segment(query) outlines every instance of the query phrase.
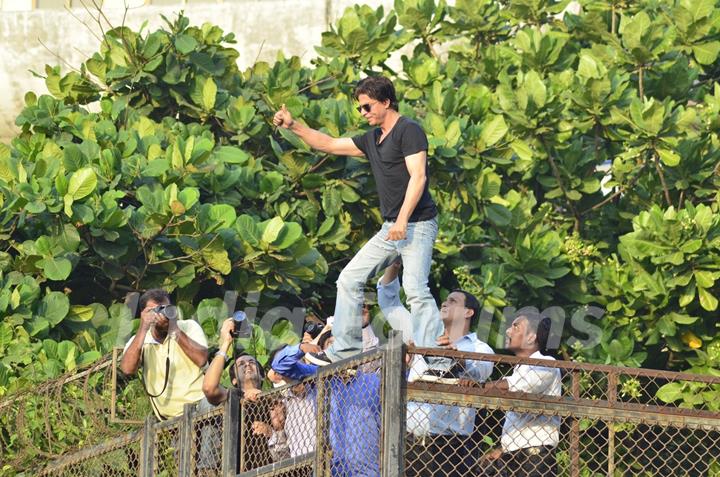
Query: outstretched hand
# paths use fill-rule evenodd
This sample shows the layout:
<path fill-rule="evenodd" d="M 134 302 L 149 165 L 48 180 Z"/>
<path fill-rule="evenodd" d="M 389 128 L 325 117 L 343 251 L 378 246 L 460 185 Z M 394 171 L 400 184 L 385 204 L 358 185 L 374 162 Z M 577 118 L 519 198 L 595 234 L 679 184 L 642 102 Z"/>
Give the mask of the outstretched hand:
<path fill-rule="evenodd" d="M 293 125 L 294 121 L 291 114 L 287 109 L 285 104 L 281 105 L 281 109 L 276 112 L 273 118 L 273 124 L 278 127 L 282 127 L 288 129 Z"/>

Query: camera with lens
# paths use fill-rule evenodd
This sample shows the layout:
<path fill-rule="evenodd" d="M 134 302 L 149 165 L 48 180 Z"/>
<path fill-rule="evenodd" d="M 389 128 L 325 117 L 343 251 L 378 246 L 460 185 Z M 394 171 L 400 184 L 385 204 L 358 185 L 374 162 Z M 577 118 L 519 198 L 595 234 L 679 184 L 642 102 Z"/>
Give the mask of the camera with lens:
<path fill-rule="evenodd" d="M 247 319 L 247 315 L 242 311 L 237 311 L 233 314 L 232 318 L 234 321 L 234 330 L 230 333 L 233 338 L 247 338 L 251 336 L 252 332 L 250 325 Z"/>
<path fill-rule="evenodd" d="M 325 326 L 321 323 L 314 322 L 310 321 L 306 321 L 304 325 L 303 330 L 304 333 L 308 333 L 313 339 L 317 337 L 320 334 L 324 327 Z"/>
<path fill-rule="evenodd" d="M 168 305 L 159 305 L 152 308 L 151 311 L 155 312 L 155 313 L 163 315 L 166 319 L 171 320 L 176 320 L 178 317 L 178 311 L 176 306 L 167 304 Z"/>

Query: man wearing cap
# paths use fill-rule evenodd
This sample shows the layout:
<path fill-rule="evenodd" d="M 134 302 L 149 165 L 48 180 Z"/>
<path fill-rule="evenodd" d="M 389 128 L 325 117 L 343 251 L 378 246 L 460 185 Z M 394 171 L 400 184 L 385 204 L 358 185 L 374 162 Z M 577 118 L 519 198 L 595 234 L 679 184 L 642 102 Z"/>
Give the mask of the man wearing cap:
<path fill-rule="evenodd" d="M 346 374 L 339 372 L 326 380 L 326 392 L 329 396 L 328 440 L 332 451 L 331 468 L 331 475 L 351 475 L 355 477 L 380 477 L 380 429 L 381 425 L 380 400 L 380 378 L 377 367 L 371 367 L 372 371 L 365 371 L 366 367 L 361 365 L 356 369 L 347 370 Z M 319 368 L 316 364 L 302 362 L 306 353 L 324 349 L 331 345 L 331 331 L 325 330 L 319 335 L 317 344 L 307 343 L 283 348 L 274 356 L 269 378 L 272 382 L 282 378 L 282 383 L 291 384 L 315 375 Z M 308 443 L 307 438 L 315 429 L 317 391 L 312 382 L 303 382 L 290 389 L 305 402 L 312 405 L 311 409 L 305 408 L 305 414 L 292 417 L 295 422 L 302 422 L 305 418 L 306 426 L 291 427 L 291 416 L 289 411 L 286 429 L 288 438 Z M 314 436 L 309 450 L 315 450 Z M 291 443 L 291 455 L 295 456 L 293 451 Z M 300 393 L 296 390 L 300 386 Z"/>
<path fill-rule="evenodd" d="M 400 115 L 394 86 L 389 79 L 379 76 L 370 76 L 360 81 L 355 90 L 355 99 L 359 102 L 358 110 L 374 129 L 353 138 L 335 138 L 304 125 L 294 119 L 284 105 L 273 117 L 274 125 L 290 130 L 312 148 L 329 154 L 364 157 L 369 161 L 378 191 L 381 215 L 384 220 L 382 227 L 361 249 L 341 272 L 338 279 L 334 329 L 335 343 L 324 352 L 308 354 L 309 361 L 322 366 L 351 356 L 362 351 L 361 312 L 364 286 L 369 278 L 388 264 L 395 255 L 401 255 L 405 264 L 404 287 L 412 315 L 413 339 L 418 346 L 436 346 L 435 338 L 442 333 L 442 325 L 434 311 L 436 307 L 428 285 L 433 246 L 437 233 L 437 208 L 429 192 L 427 165 L 428 142 L 425 133 L 417 122 Z"/>
<path fill-rule="evenodd" d="M 203 377 L 202 368 L 206 363 L 208 354 L 206 337 L 200 325 L 195 320 L 178 320 L 177 308 L 172 305 L 168 293 L 161 289 L 152 289 L 147 291 L 140 297 L 139 306 L 141 312 L 140 325 L 137 332 L 125 345 L 120 364 L 121 371 L 127 375 L 134 375 L 142 366 L 142 375 L 141 380 L 150 399 L 155 415 L 162 420 L 182 415 L 184 404 L 198 402 L 203 398 L 202 383 Z"/>

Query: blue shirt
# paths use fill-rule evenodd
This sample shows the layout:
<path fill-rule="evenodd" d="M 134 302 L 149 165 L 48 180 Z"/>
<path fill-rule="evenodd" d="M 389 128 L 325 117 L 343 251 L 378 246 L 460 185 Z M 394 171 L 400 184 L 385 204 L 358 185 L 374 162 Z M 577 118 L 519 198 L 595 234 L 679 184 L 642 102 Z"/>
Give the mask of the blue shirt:
<path fill-rule="evenodd" d="M 407 403 L 407 423 L 408 431 L 418 436 L 430 434 L 439 435 L 459 434 L 469 436 L 473 432 L 476 410 L 472 407 L 457 406 L 412 402 Z M 493 362 L 473 360 L 464 360 L 463 374 L 457 377 L 471 379 L 479 383 L 485 382 L 491 376 L 493 369 Z M 458 351 L 494 354 L 493 350 L 485 343 L 477 338 L 476 333 L 470 333 L 457 340 L 454 344 Z"/>

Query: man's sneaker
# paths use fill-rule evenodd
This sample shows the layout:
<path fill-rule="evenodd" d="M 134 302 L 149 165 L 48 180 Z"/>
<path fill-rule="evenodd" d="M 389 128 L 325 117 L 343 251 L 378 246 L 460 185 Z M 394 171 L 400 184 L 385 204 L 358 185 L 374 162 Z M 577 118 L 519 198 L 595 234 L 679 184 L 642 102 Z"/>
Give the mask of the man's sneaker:
<path fill-rule="evenodd" d="M 332 363 L 331 359 L 323 351 L 318 353 L 306 353 L 305 358 L 309 363 L 314 364 L 318 366 L 324 366 L 328 365 Z"/>

